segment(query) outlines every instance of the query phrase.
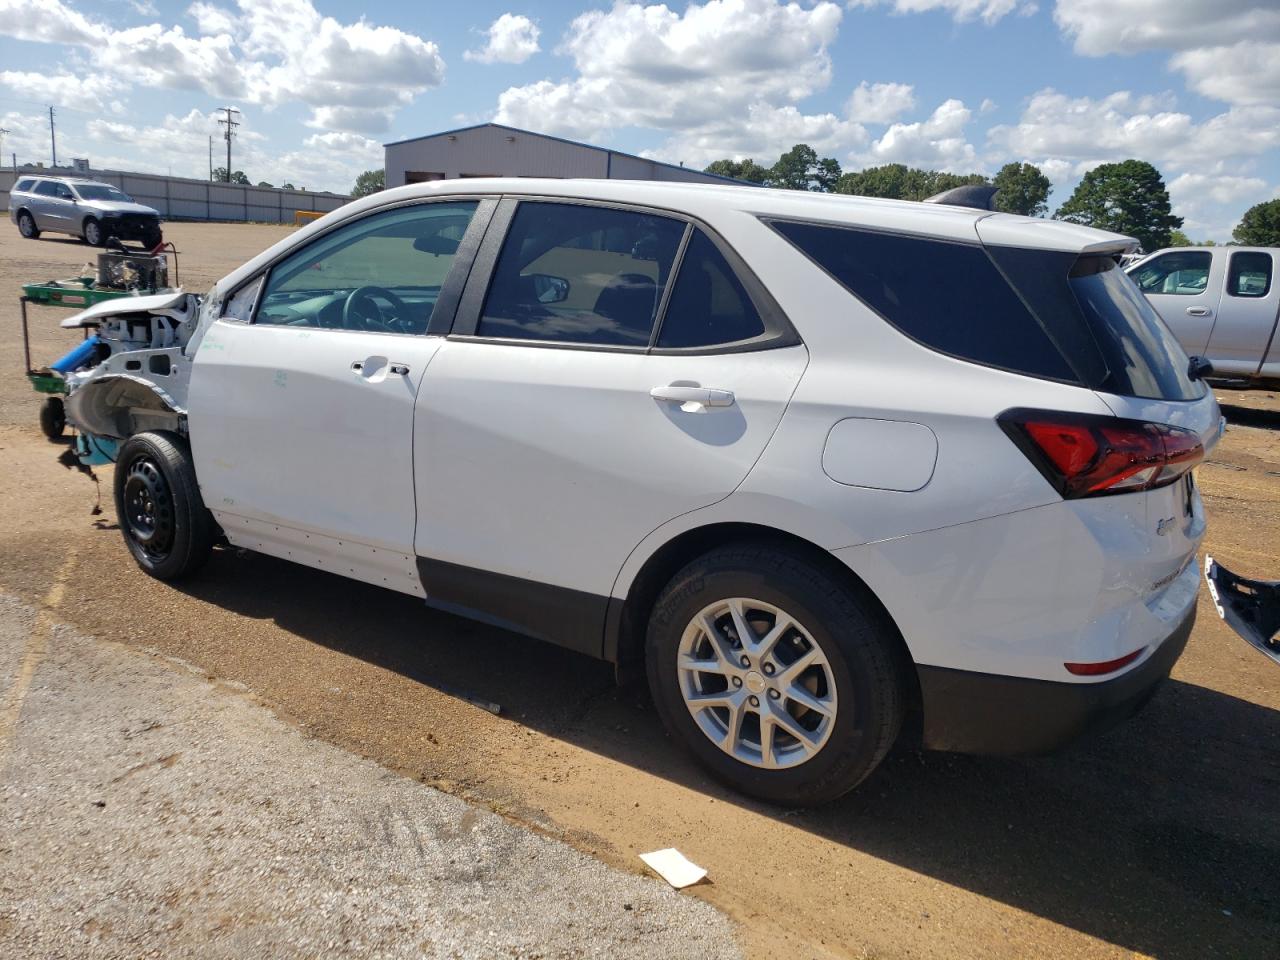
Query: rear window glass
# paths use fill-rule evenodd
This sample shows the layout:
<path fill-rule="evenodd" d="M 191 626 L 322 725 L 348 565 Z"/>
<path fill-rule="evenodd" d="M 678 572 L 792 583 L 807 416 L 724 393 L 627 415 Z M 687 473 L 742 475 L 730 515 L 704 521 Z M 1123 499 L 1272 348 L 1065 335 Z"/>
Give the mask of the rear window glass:
<path fill-rule="evenodd" d="M 1083 256 L 1076 261 L 1069 274 L 1069 286 L 1097 342 L 1110 373 L 1109 381 L 1100 387 L 1111 392 L 1144 398 L 1178 400 L 1196 399 L 1203 395 L 1205 387 L 1187 377 L 1188 357 L 1141 292 L 1112 258 L 1103 256 Z"/>
<path fill-rule="evenodd" d="M 1230 296 L 1244 298 L 1263 298 L 1270 292 L 1272 280 L 1272 257 L 1269 253 L 1249 251 L 1231 254 L 1228 277 L 1227 292 Z"/>
<path fill-rule="evenodd" d="M 695 230 L 680 265 L 656 344 L 661 348 L 686 348 L 731 343 L 754 338 L 765 334 L 765 325 L 743 285 L 723 255 L 701 230 Z"/>
<path fill-rule="evenodd" d="M 1080 382 L 1071 367 L 980 246 L 833 226 L 777 221 L 771 225 L 866 305 L 905 334 L 935 350 L 963 359 L 1039 378 Z"/>

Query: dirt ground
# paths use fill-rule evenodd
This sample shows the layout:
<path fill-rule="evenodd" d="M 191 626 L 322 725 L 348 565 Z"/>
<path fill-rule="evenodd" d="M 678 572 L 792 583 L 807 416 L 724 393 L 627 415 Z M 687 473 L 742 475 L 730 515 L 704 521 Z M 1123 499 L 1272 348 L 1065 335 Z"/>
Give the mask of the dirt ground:
<path fill-rule="evenodd" d="M 204 575 L 177 589 L 147 579 L 127 560 L 109 501 L 109 472 L 103 471 L 103 515 L 93 517 L 94 485 L 55 463 L 59 448 L 43 440 L 35 426 L 38 400 L 22 378 L 16 301 L 20 282 L 72 274 L 91 252 L 72 242 L 25 242 L 5 223 L 0 228 L 0 384 L 0 590 L 37 602 L 60 572 L 66 583 L 60 615 L 81 631 L 184 658 L 218 679 L 243 683 L 282 718 L 315 736 L 554 835 L 611 864 L 638 871 L 637 852 L 674 845 L 709 870 L 712 883 L 691 890 L 739 920 L 745 948 L 755 957 L 1277 957 L 1280 946 L 1280 670 L 1223 627 L 1203 592 L 1198 624 L 1171 680 L 1141 715 L 1107 736 L 1047 759 L 999 760 L 897 750 L 858 792 L 823 809 L 796 813 L 744 800 L 712 783 L 666 739 L 641 690 L 615 690 L 609 666 L 425 608 L 416 600 L 261 556 L 219 550 Z M 1231 427 L 1198 476 L 1211 520 L 1206 548 L 1228 567 L 1256 577 L 1280 577 L 1280 398 L 1259 391 L 1219 393 Z M 183 252 L 183 279 L 198 291 L 290 228 L 174 224 L 165 229 Z M 75 339 L 56 328 L 61 311 L 33 310 L 35 358 L 47 363 Z M 467 704 L 459 692 L 502 704 L 500 717 Z"/>

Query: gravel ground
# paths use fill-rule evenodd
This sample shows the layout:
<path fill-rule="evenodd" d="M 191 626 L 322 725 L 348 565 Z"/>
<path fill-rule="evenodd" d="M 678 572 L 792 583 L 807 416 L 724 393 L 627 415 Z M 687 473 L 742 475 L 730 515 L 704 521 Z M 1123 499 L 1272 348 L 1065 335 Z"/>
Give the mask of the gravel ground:
<path fill-rule="evenodd" d="M 0 594 L 0 680 L 6 697 L 0 731 L 0 956 L 19 958 L 197 957 L 206 958 L 422 957 L 727 958 L 739 956 L 731 923 L 712 907 L 651 880 L 614 870 L 568 846 L 315 739 L 280 721 L 236 685 L 212 682 L 190 665 L 97 640 L 56 622 L 48 610 Z"/>

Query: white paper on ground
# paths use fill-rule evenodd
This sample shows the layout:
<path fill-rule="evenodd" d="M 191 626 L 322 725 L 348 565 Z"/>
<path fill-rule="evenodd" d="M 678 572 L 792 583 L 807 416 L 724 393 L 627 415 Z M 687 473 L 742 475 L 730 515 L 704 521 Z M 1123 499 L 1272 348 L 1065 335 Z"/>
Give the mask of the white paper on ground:
<path fill-rule="evenodd" d="M 673 847 L 652 852 L 640 854 L 640 858 L 674 888 L 679 889 L 695 884 L 707 876 L 707 871 L 691 862 Z"/>

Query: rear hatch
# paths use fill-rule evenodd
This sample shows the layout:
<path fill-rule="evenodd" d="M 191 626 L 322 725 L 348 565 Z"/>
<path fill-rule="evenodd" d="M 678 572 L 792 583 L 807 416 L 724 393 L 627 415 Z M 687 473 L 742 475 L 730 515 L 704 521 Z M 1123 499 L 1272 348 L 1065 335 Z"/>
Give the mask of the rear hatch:
<path fill-rule="evenodd" d="M 1077 470 L 1094 473 L 1076 483 L 1059 486 L 1066 497 L 1120 496 L 1142 502 L 1149 542 L 1141 565 L 1154 593 L 1184 569 L 1194 556 L 1204 530 L 1203 512 L 1194 485 L 1193 468 L 1219 442 L 1221 418 L 1214 396 L 1203 382 L 1189 378 L 1189 359 L 1169 329 L 1119 265 L 1119 258 L 1135 246 L 1131 239 L 1086 228 L 995 215 L 979 221 L 976 228 L 988 254 L 1082 384 L 1094 391 L 1119 420 L 1117 424 L 1072 426 L 1070 415 L 1063 420 L 1089 450 L 1059 446 L 1057 463 L 1041 449 L 1030 453 L 1049 477 Z M 1070 441 L 1066 433 L 1050 440 L 1050 444 Z"/>

